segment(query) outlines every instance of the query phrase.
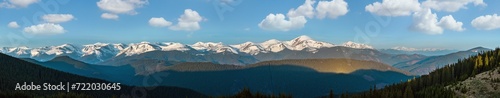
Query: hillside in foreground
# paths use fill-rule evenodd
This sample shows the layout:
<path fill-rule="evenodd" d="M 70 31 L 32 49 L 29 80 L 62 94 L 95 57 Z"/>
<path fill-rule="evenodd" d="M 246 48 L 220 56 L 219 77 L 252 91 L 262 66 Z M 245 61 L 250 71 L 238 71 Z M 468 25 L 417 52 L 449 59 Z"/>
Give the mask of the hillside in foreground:
<path fill-rule="evenodd" d="M 352 94 L 350 95 L 345 93 L 340 96 L 351 98 L 450 98 L 462 96 L 473 96 L 484 97 L 489 96 L 498 97 L 498 90 L 496 89 L 497 85 L 498 78 L 493 70 L 500 68 L 500 48 L 496 48 L 495 50 L 491 51 L 480 52 L 475 56 L 469 56 L 468 58 L 459 60 L 455 64 L 450 64 L 442 68 L 436 70 L 432 72 L 428 75 L 424 75 L 420 77 L 413 79 L 407 81 L 407 82 L 395 84 L 386 87 L 382 89 L 371 89 L 368 91 L 362 93 Z M 457 90 L 461 91 L 457 94 Z M 498 70 L 496 73 L 498 74 Z"/>
<path fill-rule="evenodd" d="M 454 91 L 457 95 L 458 96 L 470 98 L 474 97 L 477 98 L 499 98 L 500 96 L 500 67 L 498 67 L 494 70 L 490 70 L 490 71 L 483 72 L 458 83 L 447 86 L 447 88 L 448 88 Z"/>
<path fill-rule="evenodd" d="M 114 97 L 118 96 L 125 97 L 129 96 L 130 97 L 134 95 L 140 96 L 151 97 L 155 96 L 156 97 L 204 97 L 205 95 L 192 90 L 176 87 L 170 87 L 162 86 L 154 87 L 154 89 L 142 87 L 134 87 L 121 84 L 121 90 L 113 91 L 70 91 L 70 93 L 65 93 L 65 91 L 13 91 L 17 83 L 30 82 L 34 82 L 34 84 L 41 84 L 45 83 L 58 84 L 59 82 L 82 83 L 110 83 L 110 82 L 102 80 L 80 76 L 51 69 L 35 64 L 18 59 L 4 54 L 0 54 L 0 96 L 9 97 L 18 97 L 22 96 L 29 97 L 42 96 L 46 96 L 50 97 L 57 96 L 97 97 Z M 147 92 L 143 95 L 139 95 L 130 93 L 135 90 L 144 90 Z"/>

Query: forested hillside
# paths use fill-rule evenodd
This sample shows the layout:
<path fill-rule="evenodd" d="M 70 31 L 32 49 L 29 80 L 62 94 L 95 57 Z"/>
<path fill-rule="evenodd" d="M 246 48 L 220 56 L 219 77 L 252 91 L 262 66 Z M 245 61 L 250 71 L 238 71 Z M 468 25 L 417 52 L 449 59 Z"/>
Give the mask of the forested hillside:
<path fill-rule="evenodd" d="M 28 62 L 12 57 L 8 56 L 4 54 L 0 54 L 0 97 L 5 98 L 24 97 L 35 97 L 39 96 L 54 97 L 120 97 L 120 96 L 124 97 L 128 96 L 130 97 L 134 96 L 138 97 L 142 96 L 149 97 L 192 97 L 204 97 L 205 95 L 192 90 L 181 88 L 175 87 L 171 87 L 159 86 L 154 88 L 154 89 L 142 87 L 135 87 L 131 86 L 121 85 L 121 90 L 113 91 L 70 91 L 70 93 L 66 93 L 66 91 L 15 91 L 14 89 L 17 83 L 23 84 L 23 82 L 33 82 L 36 84 L 49 83 L 54 84 L 58 84 L 59 82 L 82 83 L 110 83 L 110 82 L 102 80 L 80 76 L 59 71 L 47 68 Z M 138 92 L 138 90 L 144 90 L 147 92 L 142 92 L 142 94 L 137 94 L 131 93 L 135 91 Z"/>
<path fill-rule="evenodd" d="M 432 72 L 428 75 L 423 76 L 409 80 L 403 83 L 395 84 L 388 86 L 383 89 L 372 89 L 368 91 L 363 93 L 353 94 L 348 94 L 344 91 L 341 97 L 346 98 L 395 98 L 445 98 L 454 97 L 458 96 L 451 89 L 447 89 L 446 86 L 451 85 L 456 85 L 460 82 L 475 76 L 480 73 L 492 70 L 500 66 L 500 48 L 496 48 L 495 50 L 491 51 L 484 52 L 480 52 L 477 56 L 471 56 L 467 58 L 462 60 L 458 60 L 457 63 L 451 64 L 444 67 L 436 70 Z M 462 89 L 467 89 L 465 88 L 459 88 Z"/>
<path fill-rule="evenodd" d="M 483 72 L 475 76 L 469 78 L 463 81 L 450 85 L 446 86 L 446 88 L 449 88 L 455 92 L 457 96 L 471 98 L 473 97 L 478 98 L 500 98 L 500 67 L 498 67 L 494 70 L 490 70 L 490 71 Z"/>

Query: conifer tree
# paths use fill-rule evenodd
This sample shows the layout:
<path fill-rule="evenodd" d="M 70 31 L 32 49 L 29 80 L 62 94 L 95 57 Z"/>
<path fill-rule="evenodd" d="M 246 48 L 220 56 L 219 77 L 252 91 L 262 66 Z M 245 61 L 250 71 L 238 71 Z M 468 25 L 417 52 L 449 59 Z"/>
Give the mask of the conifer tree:
<path fill-rule="evenodd" d="M 330 90 L 329 97 L 330 98 L 334 98 L 334 94 L 333 90 Z"/>

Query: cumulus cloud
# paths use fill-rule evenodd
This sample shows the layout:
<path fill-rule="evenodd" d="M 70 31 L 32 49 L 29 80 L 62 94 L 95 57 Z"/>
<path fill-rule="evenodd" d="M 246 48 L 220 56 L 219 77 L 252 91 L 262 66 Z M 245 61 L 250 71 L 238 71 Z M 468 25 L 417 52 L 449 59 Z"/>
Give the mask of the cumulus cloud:
<path fill-rule="evenodd" d="M 10 28 L 19 28 L 20 26 L 16 23 L 18 22 L 13 21 L 7 24 L 9 25 L 6 25 Z"/>
<path fill-rule="evenodd" d="M 172 24 L 171 22 L 167 21 L 162 17 L 152 17 L 149 21 L 149 25 L 156 27 L 164 27 L 171 26 Z"/>
<path fill-rule="evenodd" d="M 118 15 L 109 13 L 103 13 L 101 16 L 101 18 L 106 19 L 112 19 L 116 20 L 120 17 Z"/>
<path fill-rule="evenodd" d="M 40 24 L 31 26 L 29 27 L 25 27 L 23 31 L 26 33 L 33 34 L 39 35 L 38 34 L 42 35 L 46 35 L 61 34 L 65 32 L 64 28 L 58 24 L 50 23 L 43 23 L 45 24 Z"/>
<path fill-rule="evenodd" d="M 289 21 L 288 19 L 287 21 L 285 15 L 281 14 L 269 14 L 267 17 L 258 24 L 259 27 L 265 30 L 278 31 L 287 31 L 295 29 L 299 29 L 304 27 L 304 25 L 307 21 L 304 16 L 293 17 L 289 17 Z"/>
<path fill-rule="evenodd" d="M 472 20 L 471 25 L 477 29 L 482 30 L 492 30 L 500 28 L 500 16 L 496 15 L 498 14 L 494 14 L 492 15 L 488 15 L 480 16 Z"/>
<path fill-rule="evenodd" d="M 383 0 L 382 3 L 378 2 L 376 2 L 372 4 L 367 5 L 365 8 L 365 10 L 373 14 L 384 16 L 407 16 L 411 15 L 411 13 L 419 11 L 421 9 L 420 4 L 418 1 L 419 0 Z"/>
<path fill-rule="evenodd" d="M 148 3 L 148 0 L 99 0 L 101 1 L 97 2 L 97 6 L 101 9 L 110 13 L 114 14 L 114 16 L 108 14 L 108 16 L 113 16 L 111 17 L 103 17 L 104 15 L 105 14 L 101 15 L 102 18 L 107 19 L 116 19 L 119 17 L 113 17 L 116 16 L 118 14 L 129 14 L 133 15 L 138 13 L 134 10 L 137 8 L 139 8 Z"/>
<path fill-rule="evenodd" d="M 181 18 L 178 18 L 178 23 L 175 25 L 169 27 L 169 29 L 174 30 L 192 31 L 195 31 L 200 29 L 201 28 L 199 24 L 203 19 L 203 17 L 198 14 L 199 13 L 190 9 L 186 9 L 184 12 L 184 14 L 179 17 Z"/>
<path fill-rule="evenodd" d="M 0 7 L 9 8 L 23 7 L 27 7 L 32 4 L 39 2 L 41 0 L 4 0 L 1 4 L 0 2 Z"/>
<path fill-rule="evenodd" d="M 334 0 L 332 1 L 319 1 L 317 6 L 316 9 L 317 13 L 317 17 L 320 19 L 322 19 L 326 17 L 333 19 L 337 18 L 337 17 L 345 15 L 349 11 L 348 8 L 348 3 L 343 0 Z"/>
<path fill-rule="evenodd" d="M 414 23 L 410 26 L 410 29 L 414 31 L 421 32 L 432 35 L 441 34 L 443 33 L 444 29 L 447 29 L 457 31 L 461 31 L 466 30 L 462 27 L 463 23 L 462 22 L 458 22 L 450 15 L 442 17 L 440 21 L 438 21 L 437 15 L 434 13 L 432 13 L 431 9 L 425 9 L 427 10 L 423 10 L 414 13 L 413 18 Z"/>
<path fill-rule="evenodd" d="M 334 19 L 340 16 L 342 16 L 348 13 L 348 3 L 343 0 L 322 1 L 319 1 L 315 9 L 314 4 L 317 3 L 313 0 L 305 0 L 304 4 L 301 5 L 295 9 L 293 8 L 288 11 L 287 16 L 288 17 L 294 17 L 303 16 L 309 18 L 313 18 L 316 14 L 317 18 L 322 19 L 326 17 L 328 17 L 332 19 Z"/>
<path fill-rule="evenodd" d="M 430 9 L 426 9 L 428 10 L 424 10 L 417 12 L 414 13 L 413 18 L 414 23 L 411 25 L 410 29 L 414 30 L 415 31 L 422 32 L 433 35 L 436 34 L 442 34 L 443 30 L 440 26 L 437 25 L 438 21 L 437 19 L 437 15 L 433 13 L 432 13 Z"/>
<path fill-rule="evenodd" d="M 447 29 L 455 31 L 463 31 L 466 29 L 462 27 L 463 25 L 463 23 L 462 22 L 458 22 L 454 19 L 452 15 L 447 15 L 449 16 L 445 16 L 441 18 L 439 23 L 438 24 L 439 26 L 444 28 Z"/>
<path fill-rule="evenodd" d="M 455 12 L 461 9 L 467 9 L 466 5 L 471 4 L 471 3 L 475 5 L 476 6 L 486 6 L 487 4 L 482 1 L 484 0 L 427 0 L 422 3 L 423 8 L 424 7 L 427 8 L 431 8 L 437 11 Z"/>
<path fill-rule="evenodd" d="M 310 18 L 313 18 L 314 14 L 315 14 L 313 5 L 315 4 L 315 1 L 311 0 L 305 0 L 305 3 L 297 8 L 298 9 L 293 9 L 293 8 L 289 10 L 289 12 L 287 14 L 288 17 L 292 17 L 303 16 Z"/>
<path fill-rule="evenodd" d="M 74 19 L 74 16 L 70 14 L 46 14 L 48 15 L 43 15 L 42 18 L 44 21 L 51 23 L 61 23 L 70 21 Z"/>
<path fill-rule="evenodd" d="M 348 9 L 348 3 L 343 0 L 321 1 L 320 0 L 318 4 L 315 8 L 314 5 L 316 2 L 314 0 L 305 0 L 304 4 L 301 5 L 295 9 L 295 8 L 290 9 L 286 15 L 286 16 L 280 13 L 276 14 L 270 13 L 272 14 L 267 15 L 266 18 L 261 21 L 258 25 L 261 29 L 273 31 L 289 31 L 291 30 L 303 28 L 307 21 L 306 17 L 309 18 L 314 18 L 315 16 L 320 19 L 327 17 L 334 19 L 340 16 L 346 15 L 349 10 Z"/>

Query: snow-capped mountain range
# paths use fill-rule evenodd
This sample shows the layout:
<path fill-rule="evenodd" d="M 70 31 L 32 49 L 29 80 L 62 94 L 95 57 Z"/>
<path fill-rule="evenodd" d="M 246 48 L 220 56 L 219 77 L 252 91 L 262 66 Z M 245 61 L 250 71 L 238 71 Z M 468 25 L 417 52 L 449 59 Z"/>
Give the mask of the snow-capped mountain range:
<path fill-rule="evenodd" d="M 341 46 L 359 49 L 373 49 L 373 47 L 368 45 L 355 43 L 350 41 L 340 45 L 336 45 L 326 42 L 316 41 L 307 36 L 303 35 L 288 41 L 281 41 L 273 39 L 260 43 L 246 42 L 241 44 L 231 45 L 225 45 L 220 42 L 216 43 L 214 42 L 200 42 L 190 45 L 172 42 L 155 43 L 147 42 L 124 44 L 98 43 L 80 46 L 77 46 L 69 44 L 65 44 L 58 46 L 51 46 L 35 48 L 21 47 L 7 47 L 1 48 L 0 52 L 9 55 L 20 58 L 32 58 L 41 61 L 46 61 L 58 56 L 69 56 L 75 58 L 81 58 L 85 57 L 88 59 L 98 59 L 93 63 L 106 60 L 120 55 L 131 56 L 152 51 L 192 51 L 192 50 L 208 54 L 226 53 L 241 54 L 256 55 L 262 53 L 275 53 L 286 49 L 294 51 L 305 51 L 313 53 L 317 52 L 321 48 L 327 48 Z"/>
<path fill-rule="evenodd" d="M 455 52 L 458 52 L 458 50 L 449 49 L 431 48 L 414 48 L 399 46 L 388 49 L 377 49 L 381 52 L 387 53 L 390 54 L 420 54 L 424 55 L 431 56 L 443 55 Z"/>

